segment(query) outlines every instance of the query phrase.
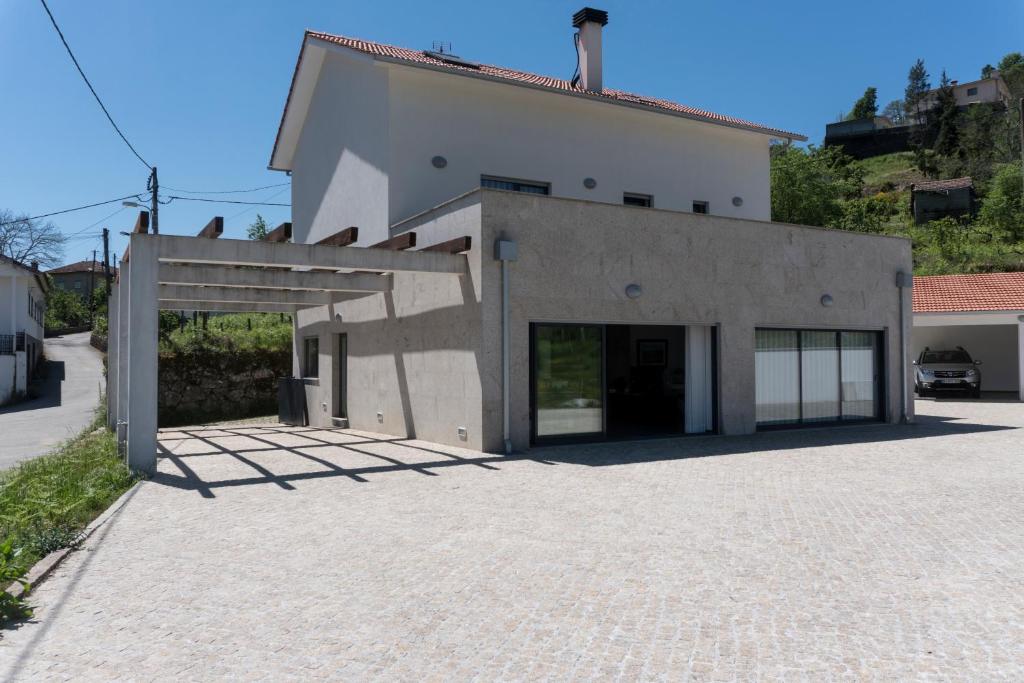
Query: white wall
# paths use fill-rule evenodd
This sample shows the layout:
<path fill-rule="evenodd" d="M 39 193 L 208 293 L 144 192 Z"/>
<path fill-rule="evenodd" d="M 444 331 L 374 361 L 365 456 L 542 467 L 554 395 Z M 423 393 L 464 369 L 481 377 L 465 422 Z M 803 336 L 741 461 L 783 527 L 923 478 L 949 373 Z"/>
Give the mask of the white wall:
<path fill-rule="evenodd" d="M 481 174 L 548 182 L 555 196 L 621 204 L 624 191 L 653 195 L 655 208 L 690 211 L 694 201 L 708 201 L 713 215 L 770 220 L 769 139 L 766 135 L 521 87 L 380 62 L 346 51 L 327 51 L 293 160 L 292 204 L 295 242 L 312 242 L 352 225 L 359 226 L 361 247 L 387 238 L 389 226 L 479 186 Z M 434 168 L 430 160 L 438 154 L 449 161 L 445 169 Z M 582 185 L 587 176 L 596 179 L 597 187 L 589 191 Z M 741 207 L 732 205 L 734 196 L 744 199 Z"/>
<path fill-rule="evenodd" d="M 770 221 L 769 137 L 756 133 L 530 89 L 395 65 L 390 80 L 391 152 L 390 216 L 392 224 L 478 186 L 481 174 L 549 182 L 554 196 L 622 204 L 623 191 L 654 195 L 655 208 L 690 211 L 694 200 L 709 201 L 712 214 Z M 437 154 L 449 161 L 445 169 L 434 169 L 430 160 Z M 593 177 L 598 185 L 591 191 L 582 186 L 584 178 Z M 741 208 L 732 205 L 734 195 L 744 198 Z"/>
<path fill-rule="evenodd" d="M 976 360 L 982 360 L 982 391 L 1019 391 L 1018 333 L 1016 325 L 959 325 L 953 326 L 913 327 L 911 350 L 912 356 L 915 360 L 926 346 L 932 349 L 952 349 L 960 345 Z"/>
<path fill-rule="evenodd" d="M 349 226 L 359 226 L 361 233 L 360 246 L 368 245 L 371 234 L 380 234 L 379 240 L 386 239 L 388 226 L 387 195 L 388 126 L 387 122 L 388 68 L 367 58 L 330 51 L 326 55 L 295 153 L 292 182 L 293 226 L 293 242 L 314 242 Z"/>

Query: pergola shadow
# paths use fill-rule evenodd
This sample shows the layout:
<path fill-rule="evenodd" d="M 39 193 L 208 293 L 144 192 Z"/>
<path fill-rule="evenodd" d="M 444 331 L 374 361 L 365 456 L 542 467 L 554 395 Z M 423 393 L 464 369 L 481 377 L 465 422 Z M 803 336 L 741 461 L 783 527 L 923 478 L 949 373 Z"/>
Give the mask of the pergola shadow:
<path fill-rule="evenodd" d="M 472 467 L 491 472 L 502 471 L 501 464 L 526 461 L 547 466 L 562 464 L 595 467 L 662 461 L 888 442 L 1018 429 L 1014 426 L 974 424 L 940 416 L 921 416 L 915 424 L 847 427 L 782 431 L 732 437 L 708 436 L 546 447 L 510 456 L 444 450 L 412 439 L 383 436 L 349 430 L 308 427 L 259 426 L 243 427 L 202 427 L 167 430 L 158 445 L 160 458 L 178 470 L 174 473 L 163 468 L 150 480 L 160 484 L 198 492 L 203 498 L 214 498 L 216 489 L 271 484 L 285 491 L 294 491 L 296 482 L 334 478 L 341 478 L 355 484 L 367 484 L 377 476 L 409 472 L 432 478 L 453 467 Z M 245 467 L 250 476 L 202 477 L 193 466 L 207 458 L 226 458 Z M 289 460 L 318 466 L 314 470 L 275 472 L 281 466 L 288 467 Z M 245 438 L 247 442 L 241 447 L 225 446 L 220 440 Z M 173 441 L 190 445 L 186 452 L 176 452 L 165 443 Z M 354 466 L 344 464 L 350 458 L 373 462 Z M 267 456 L 274 456 L 273 464 L 268 463 Z"/>

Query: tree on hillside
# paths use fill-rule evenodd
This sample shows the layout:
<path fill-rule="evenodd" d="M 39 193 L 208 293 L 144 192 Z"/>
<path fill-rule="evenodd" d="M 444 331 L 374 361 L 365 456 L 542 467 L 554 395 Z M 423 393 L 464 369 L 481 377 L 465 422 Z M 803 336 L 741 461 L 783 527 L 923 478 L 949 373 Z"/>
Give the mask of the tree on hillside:
<path fill-rule="evenodd" d="M 857 100 L 846 120 L 853 120 L 873 118 L 877 115 L 877 89 L 874 87 L 868 87 L 865 91 L 861 98 Z"/>
<path fill-rule="evenodd" d="M 978 222 L 1002 233 L 1005 238 L 1015 242 L 1024 240 L 1024 197 L 1022 197 L 1022 172 L 1020 163 L 1002 165 L 993 177 L 988 195 L 982 203 L 978 218 Z"/>
<path fill-rule="evenodd" d="M 906 87 L 904 100 L 907 116 L 916 120 L 920 114 L 920 109 L 927 93 L 931 87 L 928 74 L 923 59 L 918 59 L 908 72 L 908 83 Z"/>
<path fill-rule="evenodd" d="M 247 229 L 247 235 L 250 240 L 262 240 L 266 238 L 268 231 L 268 226 L 264 218 L 259 214 L 257 214 L 256 218 Z"/>
<path fill-rule="evenodd" d="M 933 115 L 929 117 L 934 120 L 935 134 L 935 140 L 934 149 L 937 153 L 947 157 L 952 157 L 956 155 L 959 149 L 959 134 L 958 125 L 959 111 L 956 100 L 954 89 L 944 69 L 941 76 L 940 86 L 936 95 L 936 106 Z"/>
<path fill-rule="evenodd" d="M 835 225 L 840 221 L 843 211 L 839 200 L 858 197 L 863 179 L 863 169 L 837 147 L 816 148 L 812 146 L 805 150 L 788 144 L 774 146 L 771 151 L 771 203 L 773 220 L 815 226 Z"/>
<path fill-rule="evenodd" d="M 990 78 L 995 70 L 995 68 L 990 64 L 986 64 L 981 70 L 981 78 L 984 79 Z"/>
<path fill-rule="evenodd" d="M 1009 156 L 1007 160 L 1020 158 L 1021 153 L 1020 144 L 1020 99 L 1024 97 L 1024 55 L 1018 52 L 1014 52 L 1006 55 L 1000 60 L 997 66 L 1000 76 L 1006 84 L 1010 93 L 1010 99 L 1007 122 L 1007 144 Z"/>
<path fill-rule="evenodd" d="M 27 265 L 37 261 L 41 267 L 48 268 L 60 265 L 63 259 L 66 238 L 53 223 L 33 220 L 24 215 L 18 216 L 8 210 L 0 209 L 0 253 L 8 257 Z"/>
<path fill-rule="evenodd" d="M 904 102 L 901 100 L 894 100 L 889 102 L 882 111 L 882 115 L 890 119 L 893 124 L 902 124 L 905 119 L 905 113 Z"/>

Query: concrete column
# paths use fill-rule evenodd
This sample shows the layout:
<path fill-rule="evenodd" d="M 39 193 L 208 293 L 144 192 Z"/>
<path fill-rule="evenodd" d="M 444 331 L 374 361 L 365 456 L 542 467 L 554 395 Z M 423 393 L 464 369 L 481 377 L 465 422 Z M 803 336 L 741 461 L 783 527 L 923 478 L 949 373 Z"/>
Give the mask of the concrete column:
<path fill-rule="evenodd" d="M 128 417 L 128 361 L 130 345 L 129 331 L 130 327 L 130 296 L 129 285 L 130 263 L 126 261 L 122 264 L 117 285 L 118 297 L 118 324 L 115 332 L 118 338 L 117 369 L 117 382 L 115 418 L 117 422 L 127 423 Z M 123 426 L 118 429 L 118 438 L 123 442 L 127 439 L 127 434 Z"/>
<path fill-rule="evenodd" d="M 1017 337 L 1018 347 L 1019 400 L 1024 401 L 1024 314 L 1018 317 L 1018 339 Z"/>
<path fill-rule="evenodd" d="M 158 236 L 133 233 L 130 244 L 129 301 L 130 330 L 128 376 L 129 407 L 127 456 L 130 469 L 155 474 L 157 449 L 157 375 L 158 315 Z"/>
<path fill-rule="evenodd" d="M 107 428 L 115 431 L 117 422 L 118 366 L 118 342 L 119 338 L 118 315 L 118 309 L 119 287 L 113 287 L 108 298 L 108 323 L 107 356 L 106 396 L 107 404 Z"/>
<path fill-rule="evenodd" d="M 9 329 L 9 334 L 16 335 L 17 331 L 17 321 L 19 317 L 18 312 L 17 303 L 18 275 L 11 275 L 10 313 L 11 313 Z"/>

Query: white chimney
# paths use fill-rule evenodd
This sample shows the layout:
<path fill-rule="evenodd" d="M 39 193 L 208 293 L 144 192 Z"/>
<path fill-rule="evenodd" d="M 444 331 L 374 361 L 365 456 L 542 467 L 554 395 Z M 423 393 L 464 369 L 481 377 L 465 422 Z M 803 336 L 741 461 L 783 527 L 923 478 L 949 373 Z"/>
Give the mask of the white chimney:
<path fill-rule="evenodd" d="M 606 11 L 586 7 L 573 14 L 573 26 L 578 29 L 578 40 L 580 81 L 584 89 L 593 92 L 602 92 L 602 29 L 608 22 L 608 15 Z"/>

